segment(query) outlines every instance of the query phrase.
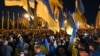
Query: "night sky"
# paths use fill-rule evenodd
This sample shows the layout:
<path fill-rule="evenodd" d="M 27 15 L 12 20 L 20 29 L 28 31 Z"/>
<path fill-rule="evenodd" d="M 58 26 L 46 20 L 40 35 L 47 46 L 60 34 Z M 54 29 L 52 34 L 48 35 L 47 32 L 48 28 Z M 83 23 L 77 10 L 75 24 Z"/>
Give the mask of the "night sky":
<path fill-rule="evenodd" d="M 94 24 L 95 23 L 95 19 L 98 11 L 99 9 L 100 0 L 82 0 L 83 3 L 85 8 L 85 13 L 84 14 L 87 20 L 87 23 L 90 24 Z M 25 10 L 21 7 L 15 6 L 12 7 L 4 6 L 4 1 L 2 0 L 0 0 L 0 19 L 2 15 L 2 11 L 6 12 L 4 13 L 6 18 L 7 14 L 7 11 L 11 12 L 10 13 L 11 16 L 13 11 L 14 12 L 16 16 L 15 16 L 17 19 L 17 14 L 20 13 L 21 17 L 24 12 L 25 14 Z M 66 9 L 69 10 L 72 12 L 76 11 L 75 10 L 75 0 L 63 0 L 64 4 L 64 8 L 68 8 Z"/>

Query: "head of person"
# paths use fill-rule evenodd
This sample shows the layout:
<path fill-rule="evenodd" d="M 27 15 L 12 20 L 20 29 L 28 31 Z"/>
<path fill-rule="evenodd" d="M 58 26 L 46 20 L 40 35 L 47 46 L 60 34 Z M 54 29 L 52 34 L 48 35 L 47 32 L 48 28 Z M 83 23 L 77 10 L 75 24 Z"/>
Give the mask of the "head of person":
<path fill-rule="evenodd" d="M 80 43 L 78 43 L 78 49 L 85 49 L 84 46 L 84 44 Z"/>
<path fill-rule="evenodd" d="M 94 43 L 90 43 L 89 45 L 89 49 L 90 51 L 94 51 L 96 47 Z"/>
<path fill-rule="evenodd" d="M 100 43 L 100 37 L 98 37 L 97 40 L 98 43 Z"/>
<path fill-rule="evenodd" d="M 6 40 L 4 40 L 3 43 L 4 45 L 8 45 L 8 41 Z"/>
<path fill-rule="evenodd" d="M 4 41 L 3 40 L 2 36 L 1 38 L 0 36 L 0 42 Z"/>
<path fill-rule="evenodd" d="M 39 45 L 36 45 L 35 47 L 35 51 L 36 53 L 40 53 L 41 51 L 41 49 Z"/>

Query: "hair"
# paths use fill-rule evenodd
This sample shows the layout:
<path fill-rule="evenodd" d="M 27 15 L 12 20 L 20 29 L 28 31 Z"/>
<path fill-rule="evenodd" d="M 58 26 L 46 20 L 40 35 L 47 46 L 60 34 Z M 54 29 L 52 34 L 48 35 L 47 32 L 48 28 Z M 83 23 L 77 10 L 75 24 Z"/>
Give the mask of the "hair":
<path fill-rule="evenodd" d="M 94 43 L 90 43 L 89 46 L 91 46 L 95 49 L 96 49 L 96 45 Z"/>

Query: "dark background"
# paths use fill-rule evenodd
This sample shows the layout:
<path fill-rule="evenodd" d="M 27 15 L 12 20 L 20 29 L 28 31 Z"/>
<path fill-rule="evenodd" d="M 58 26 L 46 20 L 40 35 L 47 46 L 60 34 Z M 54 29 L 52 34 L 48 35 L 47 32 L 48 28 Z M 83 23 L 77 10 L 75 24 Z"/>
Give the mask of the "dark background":
<path fill-rule="evenodd" d="M 87 23 L 90 24 L 95 24 L 95 21 L 97 13 L 99 9 L 100 0 L 82 0 L 83 3 L 85 8 L 85 13 L 84 14 L 87 20 Z M 25 11 L 22 7 L 14 6 L 10 7 L 8 6 L 4 6 L 4 0 L 0 0 L 0 19 L 2 15 L 2 11 L 4 11 L 5 19 L 7 16 L 7 12 L 9 11 L 10 12 L 10 16 L 12 16 L 13 11 L 15 14 L 16 19 L 17 17 L 18 12 L 20 15 L 20 16 L 24 16 L 22 15 L 26 12 Z M 64 6 L 65 9 L 66 7 L 68 11 L 69 10 L 72 12 L 76 11 L 75 10 L 75 0 L 63 0 Z M 11 18 L 12 20 L 12 17 Z"/>

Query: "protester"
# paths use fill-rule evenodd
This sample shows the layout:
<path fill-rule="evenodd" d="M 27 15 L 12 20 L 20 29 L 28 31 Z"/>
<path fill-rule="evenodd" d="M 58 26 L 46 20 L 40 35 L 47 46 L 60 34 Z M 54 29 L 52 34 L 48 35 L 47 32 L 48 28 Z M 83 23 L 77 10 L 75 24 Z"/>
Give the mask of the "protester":
<path fill-rule="evenodd" d="M 42 51 L 41 53 L 41 49 L 39 45 L 36 45 L 34 51 L 35 49 L 35 55 L 33 56 L 46 56 Z"/>
<path fill-rule="evenodd" d="M 100 50 L 98 49 L 97 48 L 95 44 L 94 43 L 90 43 L 92 44 L 89 44 L 90 54 L 90 56 L 100 56 Z"/>
<path fill-rule="evenodd" d="M 2 56 L 3 54 L 3 56 L 7 54 L 4 54 L 6 47 L 7 49 L 6 53 L 7 52 L 9 53 L 7 53 L 8 55 L 7 56 L 10 54 L 10 55 L 15 56 L 35 56 L 39 55 L 50 56 L 88 56 L 92 55 L 90 56 L 97 54 L 99 55 L 100 49 L 100 43 L 99 30 L 98 33 L 93 32 L 93 29 L 92 31 L 90 30 L 78 30 L 75 37 L 76 41 L 77 42 L 72 41 L 72 43 L 69 42 L 70 40 L 71 35 L 69 35 L 63 31 L 58 32 L 55 34 L 54 35 L 53 31 L 49 30 L 44 30 L 40 29 L 38 30 L 15 30 L 11 31 L 13 30 L 6 31 L 6 30 L 3 32 L 2 33 L 0 36 L 0 56 Z M 90 43 L 94 44 L 92 43 L 96 44 L 94 45 L 91 45 Z M 95 50 L 95 45 L 96 47 L 96 48 Z M 5 43 L 7 44 L 4 44 Z"/>
<path fill-rule="evenodd" d="M 9 41 L 5 40 L 4 39 L 3 44 L 1 48 L 1 54 L 0 52 L 1 56 L 11 56 L 12 54 L 11 55 L 12 51 L 12 47 L 8 45 L 8 42 Z"/>

